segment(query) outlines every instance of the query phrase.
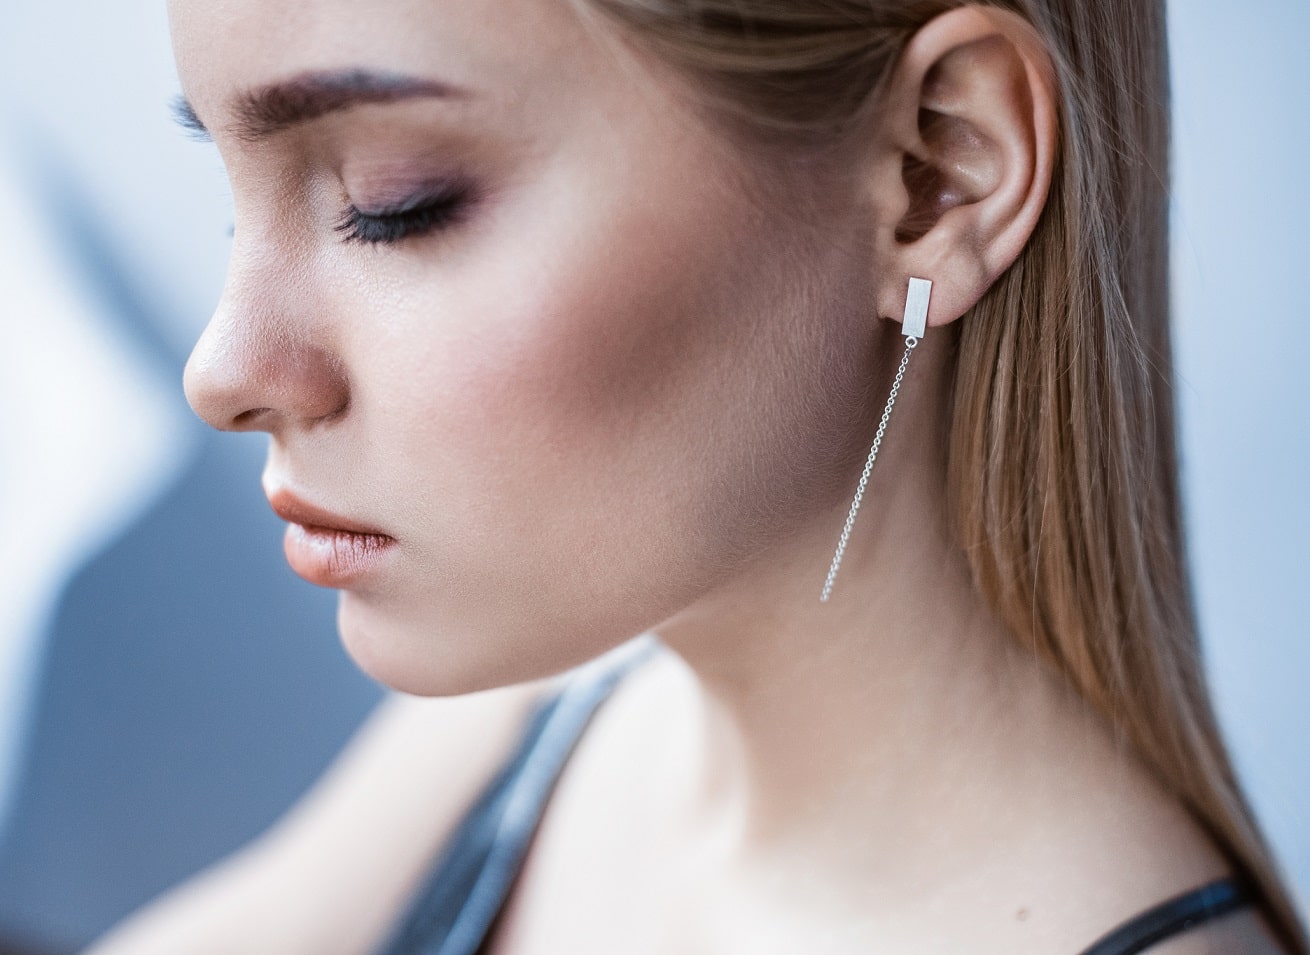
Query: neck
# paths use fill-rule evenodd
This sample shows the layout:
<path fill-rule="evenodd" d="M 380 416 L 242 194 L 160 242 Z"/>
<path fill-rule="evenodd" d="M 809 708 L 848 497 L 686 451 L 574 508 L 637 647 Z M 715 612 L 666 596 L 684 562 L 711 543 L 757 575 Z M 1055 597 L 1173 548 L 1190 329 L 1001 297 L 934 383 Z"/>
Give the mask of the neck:
<path fill-rule="evenodd" d="M 939 840 L 948 825 L 957 848 L 970 838 L 971 817 L 988 811 L 984 781 L 1017 769 L 1023 748 L 1041 746 L 1033 734 L 1051 733 L 1053 709 L 1075 710 L 1034 656 L 1015 646 L 973 585 L 965 557 L 950 535 L 945 488 L 945 380 L 950 342 L 928 336 L 915 351 L 829 600 L 818 599 L 850 498 L 837 502 L 776 551 L 658 628 L 660 639 L 686 663 L 697 700 L 695 738 L 701 755 L 689 787 L 692 815 L 721 833 L 737 855 L 771 853 L 796 863 L 796 851 L 825 855 L 833 866 L 875 855 L 904 873 L 912 847 Z M 852 854 L 852 832 L 877 852 Z M 979 846 L 995 840 L 978 831 Z"/>

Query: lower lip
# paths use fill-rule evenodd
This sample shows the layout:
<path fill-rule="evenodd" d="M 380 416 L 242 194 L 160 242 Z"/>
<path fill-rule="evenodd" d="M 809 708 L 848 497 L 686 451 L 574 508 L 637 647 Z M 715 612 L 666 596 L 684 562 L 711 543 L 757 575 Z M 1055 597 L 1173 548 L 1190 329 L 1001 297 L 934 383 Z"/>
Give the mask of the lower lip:
<path fill-rule="evenodd" d="M 343 588 L 357 581 L 379 567 L 395 542 L 393 538 L 381 535 L 361 534 L 319 527 L 305 526 L 293 523 L 288 526 L 284 538 L 284 551 L 289 564 L 295 573 L 312 584 L 332 588 Z"/>

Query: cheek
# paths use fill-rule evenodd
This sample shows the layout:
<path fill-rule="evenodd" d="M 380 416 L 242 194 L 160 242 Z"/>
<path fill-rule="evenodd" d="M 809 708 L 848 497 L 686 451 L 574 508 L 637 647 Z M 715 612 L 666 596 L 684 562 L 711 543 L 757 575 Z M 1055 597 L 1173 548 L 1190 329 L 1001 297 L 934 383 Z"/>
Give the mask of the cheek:
<path fill-rule="evenodd" d="M 520 570 L 537 597 L 555 588 L 561 597 L 581 582 L 623 587 L 625 580 L 677 564 L 665 559 L 690 523 L 706 486 L 716 479 L 702 443 L 706 435 L 720 434 L 719 456 L 727 460 L 748 437 L 736 423 L 746 393 L 764 370 L 730 360 L 742 355 L 734 316 L 711 304 L 723 275 L 698 275 L 700 248 L 685 245 L 674 258 L 664 243 L 675 237 L 645 233 L 641 249 L 628 242 L 621 258 L 611 255 L 608 234 L 575 238 L 545 257 L 533 243 L 509 244 L 495 260 L 504 266 L 466 275 L 457 288 L 427 298 L 425 339 L 417 329 L 388 346 L 385 403 L 399 463 L 450 507 L 427 512 L 433 533 L 482 540 L 480 556 L 499 560 L 501 575 Z M 482 536 L 446 525 L 452 519 L 479 523 Z M 643 556 L 648 564 L 639 574 L 627 564 Z M 512 547 L 514 553 L 484 539 L 487 533 Z"/>
<path fill-rule="evenodd" d="M 588 654 L 665 620 L 826 501 L 816 478 L 832 455 L 831 403 L 816 391 L 844 377 L 829 361 L 854 352 L 834 315 L 842 306 L 796 288 L 795 275 L 807 273 L 788 244 L 758 238 L 785 233 L 785 224 L 762 222 L 755 207 L 717 195 L 687 195 L 680 185 L 663 190 L 660 203 L 585 204 L 574 190 L 556 189 L 542 207 L 515 217 L 525 227 L 498 229 L 460 267 L 415 263 L 413 273 L 367 296 L 371 314 L 384 316 L 350 343 L 361 433 L 367 435 L 372 472 L 411 535 L 417 573 L 393 597 L 410 606 L 414 628 L 470 628 L 513 647 L 535 646 L 551 664 L 567 657 L 555 639 Z"/>
<path fill-rule="evenodd" d="M 659 212 L 633 203 L 578 222 L 566 235 L 536 235 L 519 254 L 551 248 L 528 277 L 509 263 L 492 284 L 485 310 L 506 318 L 493 369 L 480 390 L 486 426 L 509 439 L 500 451 L 531 471 L 508 478 L 506 506 L 541 535 L 542 553 L 590 565 L 587 576 L 632 596 L 642 580 L 659 587 L 697 561 L 691 535 L 731 516 L 705 504 L 719 489 L 734 483 L 733 466 L 750 452 L 770 458 L 779 441 L 761 386 L 776 378 L 775 358 L 756 336 L 773 337 L 760 309 L 779 304 L 760 284 L 772 257 L 766 249 L 742 244 L 744 210 L 731 204 L 695 205 L 671 190 Z"/>

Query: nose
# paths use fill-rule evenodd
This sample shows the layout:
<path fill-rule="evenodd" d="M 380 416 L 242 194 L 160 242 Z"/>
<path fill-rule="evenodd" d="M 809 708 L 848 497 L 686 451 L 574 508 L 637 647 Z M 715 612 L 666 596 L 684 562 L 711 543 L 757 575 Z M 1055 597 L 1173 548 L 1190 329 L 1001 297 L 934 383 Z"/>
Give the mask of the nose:
<path fill-rule="evenodd" d="M 297 320 L 294 303 L 281 310 L 276 299 L 230 275 L 222 300 L 192 352 L 183 375 L 184 392 L 193 410 L 215 429 L 230 431 L 266 431 L 273 434 L 289 427 L 310 425 L 341 415 L 349 405 L 350 389 L 344 363 L 323 341 L 322 331 L 311 322 Z"/>

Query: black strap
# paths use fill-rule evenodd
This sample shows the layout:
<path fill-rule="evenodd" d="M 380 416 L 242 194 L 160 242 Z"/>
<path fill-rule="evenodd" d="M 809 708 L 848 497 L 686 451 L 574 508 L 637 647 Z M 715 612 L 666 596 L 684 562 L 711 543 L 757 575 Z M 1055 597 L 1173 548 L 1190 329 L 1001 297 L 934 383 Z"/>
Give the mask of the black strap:
<path fill-rule="evenodd" d="M 1085 951 L 1082 955 L 1136 955 L 1162 940 L 1189 930 L 1252 903 L 1253 898 L 1244 885 L 1233 879 L 1220 879 L 1155 906 L 1107 934 Z"/>

